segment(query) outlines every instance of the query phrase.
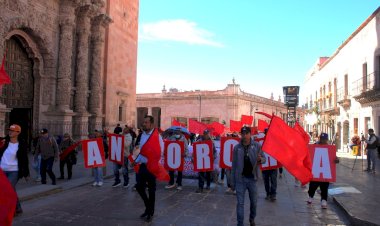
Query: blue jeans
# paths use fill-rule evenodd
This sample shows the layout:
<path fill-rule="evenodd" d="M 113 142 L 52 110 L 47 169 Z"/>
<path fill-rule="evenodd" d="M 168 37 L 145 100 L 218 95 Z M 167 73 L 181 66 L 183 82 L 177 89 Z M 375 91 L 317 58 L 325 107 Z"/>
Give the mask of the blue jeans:
<path fill-rule="evenodd" d="M 37 178 L 41 178 L 40 173 L 41 159 L 41 155 L 39 154 L 35 154 L 33 157 L 33 168 L 35 171 L 37 176 L 35 177 Z"/>
<path fill-rule="evenodd" d="M 95 182 L 103 182 L 103 171 L 102 167 L 95 167 L 94 169 L 93 167 L 94 177 Z"/>
<path fill-rule="evenodd" d="M 367 169 L 370 170 L 371 170 L 375 171 L 376 169 L 376 153 L 377 149 L 367 149 Z"/>
<path fill-rule="evenodd" d="M 236 209 L 237 215 L 238 226 L 243 226 L 244 224 L 244 209 L 245 191 L 248 190 L 248 192 L 250 200 L 250 218 L 249 216 L 250 221 L 254 221 L 256 215 L 257 193 L 257 189 L 256 182 L 254 178 L 249 178 L 242 176 L 242 181 L 238 182 L 236 182 L 236 189 L 237 205 Z"/>
<path fill-rule="evenodd" d="M 119 173 L 120 168 L 122 168 L 122 172 L 124 180 L 124 183 L 127 184 L 129 183 L 128 166 L 128 157 L 124 156 L 124 164 L 122 165 L 116 163 L 112 163 L 114 164 L 113 171 L 114 169 L 115 182 L 119 182 L 121 181 L 119 177 L 120 171 Z"/>
<path fill-rule="evenodd" d="M 5 174 L 12 186 L 15 192 L 16 192 L 16 185 L 18 181 L 18 171 L 4 171 Z M 20 211 L 21 210 L 21 206 L 17 195 L 17 198 L 16 211 Z"/>

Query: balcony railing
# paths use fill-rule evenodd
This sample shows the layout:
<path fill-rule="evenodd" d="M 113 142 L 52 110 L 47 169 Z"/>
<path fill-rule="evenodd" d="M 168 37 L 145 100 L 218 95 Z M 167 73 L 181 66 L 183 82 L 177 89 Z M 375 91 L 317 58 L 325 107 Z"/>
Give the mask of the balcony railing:
<path fill-rule="evenodd" d="M 355 96 L 362 94 L 363 92 L 367 92 L 372 90 L 376 90 L 380 89 L 380 80 L 378 76 L 379 73 L 376 71 L 372 73 L 357 80 L 352 83 L 352 95 Z"/>
<path fill-rule="evenodd" d="M 344 87 L 340 87 L 342 88 L 337 89 L 337 102 L 341 102 L 347 99 L 350 99 L 350 95 L 347 93 L 345 93 Z"/>

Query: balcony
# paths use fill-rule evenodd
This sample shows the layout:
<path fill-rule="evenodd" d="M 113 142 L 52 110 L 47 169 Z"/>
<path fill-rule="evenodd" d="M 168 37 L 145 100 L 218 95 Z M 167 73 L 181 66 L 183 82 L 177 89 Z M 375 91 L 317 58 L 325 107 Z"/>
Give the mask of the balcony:
<path fill-rule="evenodd" d="M 350 108 L 351 104 L 350 94 L 349 96 L 348 94 L 344 89 L 344 87 L 342 87 L 337 90 L 337 103 L 343 107 L 345 109 L 346 109 Z"/>
<path fill-rule="evenodd" d="M 379 72 L 375 72 L 367 75 L 367 76 L 360 79 L 354 82 L 353 82 L 352 86 L 353 86 L 352 92 L 353 94 L 353 98 L 361 104 L 371 103 L 372 102 L 380 100 L 380 85 Z"/>
<path fill-rule="evenodd" d="M 336 106 L 328 105 L 327 104 L 326 108 L 323 108 L 321 112 L 329 115 L 340 115 L 340 108 Z"/>

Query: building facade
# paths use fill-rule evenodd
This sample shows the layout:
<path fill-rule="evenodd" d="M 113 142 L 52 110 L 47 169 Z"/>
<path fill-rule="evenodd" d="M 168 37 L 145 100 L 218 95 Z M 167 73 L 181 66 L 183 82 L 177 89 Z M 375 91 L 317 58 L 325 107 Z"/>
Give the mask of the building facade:
<path fill-rule="evenodd" d="M 180 92 L 174 89 L 168 91 L 164 88 L 161 93 L 143 94 L 137 94 L 137 122 L 136 126 L 140 128 L 142 124 L 144 116 L 148 114 L 153 116 L 155 119 L 156 126 L 165 129 L 171 126 L 173 118 L 183 124 L 188 125 L 188 120 L 191 119 L 208 124 L 214 122 L 219 122 L 230 128 L 230 120 L 241 121 L 241 115 L 254 115 L 254 120 L 253 125 L 258 126 L 258 119 L 269 121 L 266 117 L 255 113 L 256 111 L 265 112 L 269 114 L 273 114 L 285 119 L 287 114 L 287 108 L 281 100 L 274 100 L 273 96 L 270 98 L 266 98 L 244 92 L 240 89 L 240 85 L 233 82 L 227 85 L 226 89 L 214 91 L 200 91 L 202 90 Z M 303 119 L 302 111 L 298 108 L 299 118 Z"/>
<path fill-rule="evenodd" d="M 373 14 L 369 16 L 345 42 L 341 45 L 331 57 L 321 57 L 306 75 L 305 82 L 302 94 L 303 100 L 303 106 L 307 111 L 305 122 L 305 127 L 307 131 L 318 133 L 327 132 L 340 149 L 347 149 L 347 145 L 353 136 L 357 135 L 366 134 L 369 128 L 373 128 L 378 135 L 380 131 L 380 7 Z"/>
<path fill-rule="evenodd" d="M 0 2 L 0 53 L 6 53 L 5 68 L 13 83 L 1 87 L 0 110 L 0 133 L 4 135 L 4 128 L 13 123 L 21 124 L 23 130 L 22 135 L 29 141 L 33 135 L 42 128 L 47 128 L 51 134 L 58 135 L 68 132 L 76 138 L 85 138 L 90 131 L 107 126 L 115 126 L 117 122 L 135 123 L 135 103 L 137 54 L 138 0 L 123 1 L 119 0 L 56 0 L 52 1 L 36 0 L 5 0 Z"/>

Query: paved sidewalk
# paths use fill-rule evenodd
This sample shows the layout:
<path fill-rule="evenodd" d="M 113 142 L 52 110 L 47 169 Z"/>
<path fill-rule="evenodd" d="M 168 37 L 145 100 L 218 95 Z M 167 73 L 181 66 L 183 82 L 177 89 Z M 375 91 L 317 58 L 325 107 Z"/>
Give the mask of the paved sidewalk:
<path fill-rule="evenodd" d="M 337 166 L 337 182 L 330 187 L 329 193 L 336 192 L 341 192 L 343 193 L 332 196 L 334 200 L 349 216 L 351 224 L 356 225 L 380 225 L 380 216 L 379 212 L 380 204 L 380 179 L 379 175 L 380 169 L 380 159 L 378 159 L 376 167 L 377 169 L 377 174 L 368 173 L 363 171 L 367 166 L 366 156 L 363 156 L 363 161 L 361 156 L 358 156 L 354 166 L 355 157 L 349 154 L 343 153 L 337 153 L 340 158 L 340 162 Z M 334 190 L 330 188 L 339 188 Z"/>

